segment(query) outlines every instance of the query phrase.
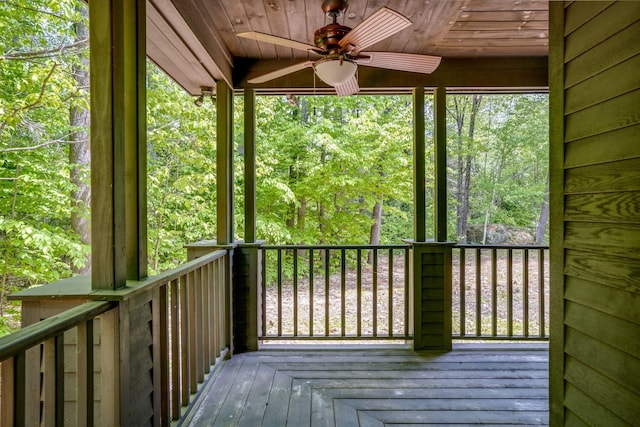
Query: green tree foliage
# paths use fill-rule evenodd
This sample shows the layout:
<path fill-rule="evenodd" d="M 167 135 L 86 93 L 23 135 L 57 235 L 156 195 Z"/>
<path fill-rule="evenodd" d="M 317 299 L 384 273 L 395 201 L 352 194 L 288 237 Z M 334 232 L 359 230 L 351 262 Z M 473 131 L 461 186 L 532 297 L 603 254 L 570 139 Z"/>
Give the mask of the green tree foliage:
<path fill-rule="evenodd" d="M 186 260 L 184 245 L 203 239 L 215 239 L 216 225 L 216 130 L 215 106 L 209 99 L 200 107 L 195 106 L 192 97 L 154 66 L 149 63 L 147 77 L 148 132 L 148 244 L 150 273 L 157 272 L 170 268 Z"/>
<path fill-rule="evenodd" d="M 18 0 L 11 2 L 0 2 L 0 125 L 0 334 L 6 333 L 10 326 L 7 320 L 15 313 L 13 307 L 5 305 L 6 294 L 22 287 L 50 282 L 67 276 L 84 265 L 89 249 L 88 245 L 82 244 L 70 224 L 70 218 L 77 208 L 70 195 L 75 186 L 68 180 L 71 167 L 68 161 L 71 136 L 76 130 L 69 125 L 68 112 L 72 106 L 84 107 L 88 105 L 86 88 L 78 87 L 73 77 L 73 69 L 82 67 L 82 57 L 87 54 L 88 41 L 75 38 L 74 24 L 85 22 L 80 10 L 87 5 L 74 0 L 46 1 Z"/>
<path fill-rule="evenodd" d="M 72 268 L 83 265 L 89 247 L 81 244 L 69 225 L 73 206 L 70 196 L 72 188 L 69 179 L 68 148 L 69 136 L 75 129 L 70 129 L 68 113 L 72 105 L 87 105 L 86 88 L 78 88 L 72 77 L 73 66 L 79 64 L 79 58 L 86 53 L 87 40 L 74 40 L 74 23 L 84 19 L 76 7 L 82 3 L 71 0 L 47 1 L 18 0 L 0 3 L 0 119 L 0 251 L 1 299 L 18 286 L 25 286 L 53 281 L 71 274 Z"/>
<path fill-rule="evenodd" d="M 373 220 L 372 213 L 377 202 L 390 212 L 405 216 L 398 208 L 411 203 L 411 132 L 411 99 L 405 96 L 383 97 L 314 97 L 306 96 L 288 100 L 284 97 L 258 97 L 257 116 L 258 235 L 271 243 L 368 243 Z M 383 238 L 396 242 L 407 235 L 387 235 Z"/>
<path fill-rule="evenodd" d="M 450 217 L 458 220 L 450 224 L 450 237 L 461 240 L 467 238 L 467 229 L 460 226 L 462 218 L 475 230 L 480 230 L 480 237 L 470 239 L 479 242 L 486 242 L 486 231 L 489 224 L 499 224 L 528 230 L 533 236 L 544 205 L 543 201 L 548 185 L 548 100 L 546 95 L 483 95 L 481 102 L 473 103 L 478 95 L 452 95 L 449 100 L 448 141 L 450 175 Z M 464 202 L 468 202 L 468 210 L 459 209 Z M 472 114 L 473 105 L 477 105 L 477 115 Z M 460 117 L 464 116 L 465 120 L 460 130 Z"/>

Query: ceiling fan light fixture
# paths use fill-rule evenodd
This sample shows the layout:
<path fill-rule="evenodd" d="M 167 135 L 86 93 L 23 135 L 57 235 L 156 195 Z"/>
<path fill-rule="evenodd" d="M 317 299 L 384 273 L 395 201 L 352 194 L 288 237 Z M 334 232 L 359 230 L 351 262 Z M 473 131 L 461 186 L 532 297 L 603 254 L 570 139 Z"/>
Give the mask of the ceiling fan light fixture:
<path fill-rule="evenodd" d="M 315 71 L 318 77 L 327 84 L 331 86 L 335 86 L 344 83 L 355 75 L 358 66 L 350 60 L 337 58 L 338 59 L 330 59 L 318 61 L 314 66 Z"/>

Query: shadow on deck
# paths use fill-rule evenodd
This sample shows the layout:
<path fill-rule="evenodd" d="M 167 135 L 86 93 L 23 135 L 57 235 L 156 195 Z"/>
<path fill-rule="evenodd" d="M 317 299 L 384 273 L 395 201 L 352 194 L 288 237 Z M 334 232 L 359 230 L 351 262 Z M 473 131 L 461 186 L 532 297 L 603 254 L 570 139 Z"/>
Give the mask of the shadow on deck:
<path fill-rule="evenodd" d="M 261 351 L 236 355 L 225 363 L 217 375 L 204 385 L 199 398 L 182 422 L 183 426 L 330 426 L 437 425 L 441 424 L 474 425 L 548 425 L 548 344 L 456 344 L 451 352 L 415 352 L 405 347 L 380 347 L 344 346 L 328 348 L 270 346 Z"/>

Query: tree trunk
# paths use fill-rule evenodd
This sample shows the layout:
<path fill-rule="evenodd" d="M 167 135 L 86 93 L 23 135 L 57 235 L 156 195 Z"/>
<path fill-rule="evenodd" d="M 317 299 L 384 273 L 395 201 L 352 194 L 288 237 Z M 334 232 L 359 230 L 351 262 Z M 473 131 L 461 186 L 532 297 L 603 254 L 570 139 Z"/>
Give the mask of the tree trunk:
<path fill-rule="evenodd" d="M 325 242 L 326 231 L 325 222 L 325 208 L 323 203 L 319 204 L 318 216 L 320 235 L 321 235 L 320 240 L 320 244 L 324 244 Z"/>
<path fill-rule="evenodd" d="M 372 215 L 372 219 L 375 219 L 371 227 L 370 238 L 369 245 L 379 245 L 380 243 L 381 228 L 382 214 L 382 200 L 375 203 Z M 368 253 L 368 263 L 371 264 L 373 263 L 373 250 Z"/>
<path fill-rule="evenodd" d="M 71 194 L 73 206 L 71 217 L 71 227 L 79 236 L 82 244 L 90 244 L 90 199 L 91 195 L 90 178 L 90 150 L 89 135 L 90 113 L 87 109 L 73 105 L 70 109 L 70 127 L 71 127 L 69 160 L 71 165 L 70 180 L 74 187 Z M 89 65 L 87 55 L 81 55 L 80 63 L 73 68 L 73 73 L 77 89 L 85 92 L 89 87 Z M 82 21 L 74 24 L 76 34 L 75 42 L 89 39 L 88 27 Z M 89 255 L 83 267 L 73 269 L 76 274 L 89 275 L 91 270 L 91 260 Z M 87 5 L 78 4 L 79 11 L 84 18 L 88 17 Z"/>
<path fill-rule="evenodd" d="M 458 224 L 458 237 L 461 243 L 466 243 L 467 241 L 468 218 L 470 209 L 469 194 L 470 196 L 471 166 L 473 159 L 474 158 L 470 155 L 465 156 L 461 193 L 461 204 L 459 209 Z"/>
<path fill-rule="evenodd" d="M 304 230 L 305 226 L 306 204 L 307 204 L 306 197 L 305 199 L 304 197 L 299 200 L 300 204 L 297 211 L 297 228 L 301 230 Z"/>
<path fill-rule="evenodd" d="M 481 104 L 482 99 L 482 95 L 473 95 L 469 120 L 468 137 L 469 145 L 466 149 L 467 154 L 465 158 L 464 172 L 462 192 L 462 206 L 458 220 L 460 225 L 458 235 L 462 242 L 466 242 L 467 240 L 468 218 L 470 210 L 470 203 L 469 199 L 470 193 L 470 187 L 472 168 L 472 164 L 475 160 L 474 145 L 475 126 L 478 112 Z"/>
<path fill-rule="evenodd" d="M 454 115 L 456 120 L 457 140 L 458 151 L 457 160 L 458 162 L 457 167 L 458 171 L 457 182 L 457 228 L 456 226 L 458 240 L 464 244 L 467 240 L 468 219 L 470 208 L 469 200 L 472 165 L 474 159 L 473 148 L 473 141 L 475 129 L 475 124 L 482 100 L 482 95 L 473 95 L 471 99 L 471 104 L 470 111 L 466 111 L 469 107 L 469 97 L 454 97 L 454 104 L 455 108 Z M 468 140 L 464 135 L 466 114 L 469 113 L 468 130 Z M 468 142 L 465 147 L 465 138 Z"/>
<path fill-rule="evenodd" d="M 457 136 L 457 146 L 458 150 L 457 157 L 457 167 L 456 200 L 456 233 L 458 240 L 462 243 L 466 242 L 466 235 L 462 236 L 461 231 L 463 227 L 462 221 L 463 215 L 464 192 L 463 191 L 464 165 L 463 146 L 463 131 L 465 116 L 464 107 L 459 102 L 460 97 L 454 97 L 455 113 Z"/>
<path fill-rule="evenodd" d="M 547 188 L 542 202 L 540 214 L 539 221 L 536 228 L 535 243 L 539 245 L 543 242 L 546 231 L 548 221 L 549 213 L 549 199 L 548 178 L 547 180 Z"/>

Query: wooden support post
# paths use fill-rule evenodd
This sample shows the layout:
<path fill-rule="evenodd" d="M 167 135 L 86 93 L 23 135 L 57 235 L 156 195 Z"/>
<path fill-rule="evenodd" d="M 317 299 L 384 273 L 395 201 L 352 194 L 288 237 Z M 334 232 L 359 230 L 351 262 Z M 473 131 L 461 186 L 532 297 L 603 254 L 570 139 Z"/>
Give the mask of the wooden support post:
<path fill-rule="evenodd" d="M 114 290 L 125 286 L 127 278 L 138 279 L 146 274 L 146 190 L 145 178 L 146 168 L 145 77 L 145 1 L 110 0 L 90 3 L 91 71 L 91 154 L 92 218 L 92 289 Z"/>
<path fill-rule="evenodd" d="M 217 111 L 217 242 L 222 245 L 232 243 L 234 239 L 234 194 L 233 151 L 233 92 L 226 82 L 220 80 L 216 87 Z"/>
<path fill-rule="evenodd" d="M 565 263 L 565 215 L 564 211 L 565 201 L 565 154 L 566 146 L 564 138 L 565 134 L 565 29 L 566 11 L 563 2 L 549 2 L 549 43 L 550 47 L 549 58 L 549 108 L 550 112 L 549 133 L 550 142 L 549 163 L 550 219 L 549 223 L 550 257 L 550 293 L 551 315 L 549 353 L 549 394 L 550 410 L 549 419 L 550 425 L 565 425 Z"/>
<path fill-rule="evenodd" d="M 255 143 L 255 89 L 244 89 L 244 166 L 245 190 L 244 194 L 245 222 L 245 231 L 244 235 L 245 239 L 245 243 L 254 243 L 256 238 L 256 172 L 255 168 L 256 164 Z"/>
<path fill-rule="evenodd" d="M 256 242 L 254 243 L 239 243 L 234 252 L 233 268 L 233 343 L 234 353 L 238 353 L 258 350 L 261 313 L 261 258 L 262 254 L 261 245 L 265 242 Z"/>
<path fill-rule="evenodd" d="M 447 242 L 447 181 L 446 142 L 446 90 L 443 86 L 434 90 L 434 97 L 435 107 L 434 111 L 435 123 L 435 141 L 434 146 L 435 170 L 434 175 L 435 181 L 434 196 L 434 214 L 435 240 L 438 242 Z"/>
<path fill-rule="evenodd" d="M 414 128 L 414 145 L 413 168 L 414 198 L 414 240 L 417 242 L 424 242 L 426 238 L 426 217 L 425 208 L 426 204 L 425 191 L 425 136 L 424 91 L 424 87 L 418 87 L 413 90 L 413 94 L 414 112 L 413 116 Z"/>
<path fill-rule="evenodd" d="M 425 131 L 424 108 L 424 87 L 414 88 L 414 240 L 410 252 L 410 280 L 412 284 L 413 316 L 412 323 L 413 327 L 414 349 L 419 350 L 432 349 L 451 350 L 451 300 L 452 270 L 451 261 L 452 243 L 446 243 L 446 120 L 445 88 L 438 88 L 435 92 L 435 169 L 435 222 L 434 226 L 436 242 L 426 242 L 425 187 Z"/>
<path fill-rule="evenodd" d="M 147 277 L 147 149 L 146 92 L 146 12 L 145 1 L 123 2 L 126 7 L 124 14 L 126 43 L 125 48 L 125 61 L 124 66 L 126 70 L 125 87 L 126 108 L 125 113 L 125 128 L 127 133 L 125 137 L 125 215 L 127 274 L 127 280 L 141 280 Z"/>
<path fill-rule="evenodd" d="M 410 279 L 413 286 L 413 298 L 414 302 L 413 313 L 413 345 L 415 350 L 452 350 L 452 330 L 451 323 L 452 311 L 451 307 L 452 269 L 451 265 L 452 243 L 413 242 L 411 250 L 410 264 Z"/>

